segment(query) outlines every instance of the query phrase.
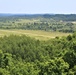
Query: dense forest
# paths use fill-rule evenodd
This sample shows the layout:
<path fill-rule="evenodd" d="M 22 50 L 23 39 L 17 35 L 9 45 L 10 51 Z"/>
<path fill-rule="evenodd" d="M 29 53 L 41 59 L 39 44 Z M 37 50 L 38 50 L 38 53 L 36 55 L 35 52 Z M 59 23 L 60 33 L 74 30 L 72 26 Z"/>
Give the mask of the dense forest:
<path fill-rule="evenodd" d="M 76 15 L 74 14 L 65 15 L 63 14 L 32 14 L 34 15 L 26 14 L 21 15 L 23 14 L 0 14 L 0 29 L 17 29 L 32 30 L 39 30 L 50 31 L 65 32 L 70 32 L 71 33 L 76 31 Z"/>
<path fill-rule="evenodd" d="M 63 38 L 56 37 L 56 38 L 45 41 L 36 40 L 36 39 L 23 35 L 22 36 L 12 35 L 8 36 L 0 37 L 0 75 L 76 75 L 76 33 L 72 34 L 74 35 L 69 35 L 66 37 L 61 37 Z"/>

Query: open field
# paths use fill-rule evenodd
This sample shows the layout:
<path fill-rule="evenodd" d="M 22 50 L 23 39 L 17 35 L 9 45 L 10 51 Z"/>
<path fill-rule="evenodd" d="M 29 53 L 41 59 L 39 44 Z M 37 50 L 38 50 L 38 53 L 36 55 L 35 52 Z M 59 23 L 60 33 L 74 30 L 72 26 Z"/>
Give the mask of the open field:
<path fill-rule="evenodd" d="M 40 40 L 47 40 L 53 38 L 57 37 L 56 36 L 60 37 L 69 35 L 70 34 L 72 33 L 68 33 L 54 32 L 49 32 L 37 30 L 0 30 L 0 37 L 2 37 L 6 35 L 7 36 L 14 34 L 15 35 L 26 35 Z"/>

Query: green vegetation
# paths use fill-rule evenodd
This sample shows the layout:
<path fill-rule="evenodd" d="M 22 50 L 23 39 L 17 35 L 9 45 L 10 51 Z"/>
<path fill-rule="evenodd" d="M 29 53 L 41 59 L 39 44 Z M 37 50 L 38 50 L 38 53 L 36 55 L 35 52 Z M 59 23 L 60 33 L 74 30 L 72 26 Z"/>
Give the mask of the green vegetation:
<path fill-rule="evenodd" d="M 52 38 L 54 38 L 58 36 L 58 37 L 67 36 L 72 33 L 68 33 L 56 32 L 50 32 L 38 30 L 21 30 L 15 29 L 17 30 L 0 30 L 0 37 L 14 35 L 26 35 L 40 40 L 48 40 Z"/>
<path fill-rule="evenodd" d="M 46 14 L 42 15 L 36 14 L 38 15 L 12 15 L 0 16 L 0 75 L 76 75 L 76 32 L 75 34 L 76 28 L 76 16 L 75 14 L 65 15 L 54 14 L 52 15 Z"/>
<path fill-rule="evenodd" d="M 66 33 L 70 32 L 71 33 L 76 31 L 76 22 L 75 24 L 76 20 L 76 15 L 72 14 L 74 15 L 56 15 L 58 14 L 54 15 L 50 15 L 46 14 L 44 15 L 15 15 L 3 17 L 0 17 L 0 29 L 16 29 L 31 30 L 38 30 L 51 31 L 64 32 L 68 32 Z"/>
<path fill-rule="evenodd" d="M 35 40 L 37 39 L 31 38 L 29 37 L 24 35 L 20 36 L 16 35 L 11 35 L 7 37 L 8 36 L 0 37 L 0 75 L 6 75 L 4 74 L 9 75 L 75 75 L 76 73 L 76 33 L 72 34 L 74 35 L 69 35 L 66 37 L 61 37 L 63 38 L 56 37 L 56 38 L 45 41 Z"/>

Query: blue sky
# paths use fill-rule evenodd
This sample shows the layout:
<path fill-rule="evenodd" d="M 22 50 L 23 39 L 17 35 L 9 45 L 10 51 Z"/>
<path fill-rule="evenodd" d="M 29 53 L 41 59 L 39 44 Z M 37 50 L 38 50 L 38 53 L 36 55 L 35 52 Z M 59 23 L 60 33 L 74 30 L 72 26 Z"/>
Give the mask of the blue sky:
<path fill-rule="evenodd" d="M 28 14 L 40 14 L 47 13 L 62 14 L 76 14 L 76 0 L 0 0 L 0 13 L 16 13 L 21 14 L 19 13 Z"/>

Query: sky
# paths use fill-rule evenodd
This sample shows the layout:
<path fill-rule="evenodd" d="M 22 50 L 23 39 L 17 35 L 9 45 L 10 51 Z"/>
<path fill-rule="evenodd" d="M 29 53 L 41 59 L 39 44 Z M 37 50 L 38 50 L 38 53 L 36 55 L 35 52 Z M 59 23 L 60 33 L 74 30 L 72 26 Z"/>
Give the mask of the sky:
<path fill-rule="evenodd" d="M 0 0 L 0 13 L 6 13 L 21 14 L 76 14 L 76 0 Z"/>

